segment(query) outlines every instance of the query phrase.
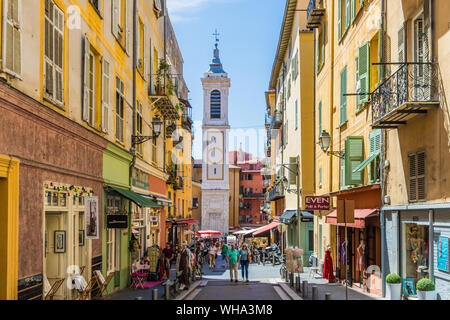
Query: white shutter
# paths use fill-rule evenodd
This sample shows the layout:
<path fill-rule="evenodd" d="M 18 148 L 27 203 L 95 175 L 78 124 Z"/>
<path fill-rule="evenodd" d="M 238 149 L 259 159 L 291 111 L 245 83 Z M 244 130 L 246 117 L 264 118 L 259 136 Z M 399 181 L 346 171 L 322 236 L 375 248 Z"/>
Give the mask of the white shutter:
<path fill-rule="evenodd" d="M 406 61 L 405 52 L 405 27 L 403 26 L 398 32 L 398 62 L 404 62 Z"/>
<path fill-rule="evenodd" d="M 4 62 L 3 63 L 3 70 L 14 76 L 21 76 L 21 0 L 5 0 L 3 3 L 3 42 L 2 42 Z"/>
<path fill-rule="evenodd" d="M 89 67 L 89 59 L 90 45 L 89 40 L 87 35 L 85 35 L 84 38 L 84 42 L 83 63 L 84 70 L 83 85 L 83 98 L 82 113 L 82 117 L 84 121 L 89 121 L 89 96 L 88 79 L 90 70 Z"/>
<path fill-rule="evenodd" d="M 108 132 L 109 128 L 108 126 L 109 118 L 110 95 L 110 65 L 108 61 L 103 58 L 102 61 L 102 124 L 101 122 L 103 132 Z"/>
<path fill-rule="evenodd" d="M 64 14 L 58 7 L 54 6 L 54 55 L 55 87 L 55 94 L 54 98 L 57 102 L 62 103 L 64 102 L 63 95 L 64 97 L 64 76 L 63 78 L 64 60 L 63 58 L 64 54 Z"/>
<path fill-rule="evenodd" d="M 153 94 L 154 88 L 154 76 L 153 74 L 154 72 L 153 67 L 154 69 L 153 56 L 153 51 L 152 40 L 150 37 L 149 42 L 149 87 L 148 94 L 151 95 Z"/>
<path fill-rule="evenodd" d="M 112 3 L 112 32 L 115 37 L 118 38 L 119 34 L 120 14 L 120 7 L 121 1 L 119 0 L 113 0 Z"/>

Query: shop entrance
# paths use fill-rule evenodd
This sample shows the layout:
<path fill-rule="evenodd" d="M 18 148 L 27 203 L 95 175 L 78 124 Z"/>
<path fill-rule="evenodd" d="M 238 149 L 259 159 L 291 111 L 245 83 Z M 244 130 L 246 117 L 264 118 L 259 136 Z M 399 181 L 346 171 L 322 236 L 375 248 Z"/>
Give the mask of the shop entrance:
<path fill-rule="evenodd" d="M 59 279 L 66 278 L 67 260 L 67 252 L 66 245 L 67 241 L 66 226 L 66 215 L 60 212 L 46 212 L 45 217 L 45 238 L 44 273 L 51 285 Z M 54 297 L 57 300 L 64 300 L 68 293 L 67 286 L 63 284 Z"/>
<path fill-rule="evenodd" d="M 413 279 L 416 285 L 419 280 L 428 276 L 429 272 L 429 226 L 413 223 L 403 223 L 402 228 L 402 277 L 406 279 Z"/>

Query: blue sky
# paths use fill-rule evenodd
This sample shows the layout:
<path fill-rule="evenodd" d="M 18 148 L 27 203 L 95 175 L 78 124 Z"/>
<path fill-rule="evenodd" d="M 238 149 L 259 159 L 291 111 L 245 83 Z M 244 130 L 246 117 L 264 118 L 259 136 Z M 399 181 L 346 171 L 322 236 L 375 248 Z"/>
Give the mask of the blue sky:
<path fill-rule="evenodd" d="M 254 128 L 258 130 L 264 130 L 265 97 L 264 93 L 268 88 L 273 61 L 276 51 L 285 5 L 285 0 L 168 0 L 167 4 L 170 16 L 184 61 L 184 77 L 190 92 L 190 102 L 193 107 L 193 119 L 198 122 L 202 120 L 203 100 L 203 93 L 200 79 L 207 70 L 212 59 L 214 46 L 214 38 L 213 34 L 216 28 L 220 34 L 220 42 L 219 46 L 221 59 L 225 70 L 231 79 L 231 85 L 229 101 L 229 118 L 231 129 L 244 128 Z M 250 144 L 249 151 L 260 157 L 264 156 L 264 136 L 259 135 L 257 141 L 243 141 L 243 148 Z M 196 159 L 201 158 L 201 126 L 197 125 L 195 135 L 193 154 Z M 230 149 L 241 144 L 233 139 Z"/>

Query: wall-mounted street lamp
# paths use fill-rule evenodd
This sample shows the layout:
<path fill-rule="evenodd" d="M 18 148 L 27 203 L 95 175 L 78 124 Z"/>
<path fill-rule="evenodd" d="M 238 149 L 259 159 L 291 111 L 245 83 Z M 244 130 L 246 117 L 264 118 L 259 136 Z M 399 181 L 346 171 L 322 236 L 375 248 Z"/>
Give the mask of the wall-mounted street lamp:
<path fill-rule="evenodd" d="M 159 116 L 154 117 L 152 123 L 153 136 L 147 136 L 133 135 L 132 138 L 132 145 L 133 151 L 135 146 L 141 144 L 154 138 L 158 138 L 160 136 L 163 122 Z"/>
<path fill-rule="evenodd" d="M 345 152 L 343 151 L 328 151 L 329 147 L 330 147 L 331 137 L 329 133 L 325 130 L 322 130 L 322 131 L 319 137 L 319 141 L 318 143 L 320 146 L 323 152 L 324 152 L 328 155 L 331 155 L 336 156 L 342 159 L 346 158 L 345 157 Z"/>

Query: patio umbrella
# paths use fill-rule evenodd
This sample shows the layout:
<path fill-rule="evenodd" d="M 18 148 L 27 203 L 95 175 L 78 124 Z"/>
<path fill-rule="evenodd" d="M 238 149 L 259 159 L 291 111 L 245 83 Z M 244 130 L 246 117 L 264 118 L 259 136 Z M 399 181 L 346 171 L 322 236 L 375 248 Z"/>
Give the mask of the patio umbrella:
<path fill-rule="evenodd" d="M 215 235 L 221 235 L 221 232 L 213 230 L 200 230 L 202 231 L 198 231 L 195 233 L 199 235 L 203 238 L 206 238 L 211 237 Z"/>

